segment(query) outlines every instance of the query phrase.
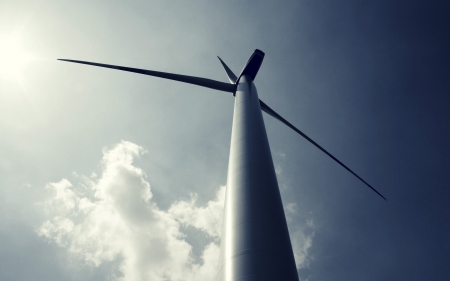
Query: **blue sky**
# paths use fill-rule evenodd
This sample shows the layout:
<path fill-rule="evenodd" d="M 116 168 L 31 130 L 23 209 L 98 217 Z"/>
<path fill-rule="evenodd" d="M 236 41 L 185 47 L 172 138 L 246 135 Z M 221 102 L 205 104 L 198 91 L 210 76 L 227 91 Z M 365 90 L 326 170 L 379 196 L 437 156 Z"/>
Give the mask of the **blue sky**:
<path fill-rule="evenodd" d="M 255 48 L 263 50 L 266 56 L 255 82 L 261 99 L 342 161 L 381 192 L 389 201 L 384 201 L 342 168 L 283 124 L 265 115 L 265 121 L 295 251 L 300 280 L 445 280 L 449 273 L 450 250 L 449 207 L 449 112 L 449 4 L 444 1 L 316 1 L 253 2 L 244 1 L 15 1 L 3 0 L 0 7 L 0 280 L 100 280 L 210 280 L 214 270 L 219 234 L 221 193 L 225 185 L 234 98 L 230 94 L 146 76 L 56 61 L 60 58 L 77 59 L 205 77 L 226 82 L 227 78 L 216 56 L 221 56 L 234 72 L 239 72 Z"/>

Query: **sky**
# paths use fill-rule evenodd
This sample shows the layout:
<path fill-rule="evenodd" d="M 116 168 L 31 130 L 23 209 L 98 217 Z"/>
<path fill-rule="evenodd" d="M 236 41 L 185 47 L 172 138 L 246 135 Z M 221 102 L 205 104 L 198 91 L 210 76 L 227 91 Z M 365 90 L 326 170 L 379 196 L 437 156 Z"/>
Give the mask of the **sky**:
<path fill-rule="evenodd" d="M 447 280 L 450 273 L 450 188 L 450 151 L 447 147 L 450 142 L 450 38 L 449 1 L 331 1 L 102 1 L 0 0 L 0 280 L 171 280 L 213 281 L 216 274 L 233 109 L 233 96 L 228 93 L 142 75 L 58 61 L 57 58 L 75 59 L 197 76 L 227 82 L 227 77 L 216 55 L 220 56 L 237 74 L 255 49 L 263 50 L 266 55 L 255 82 L 260 99 L 347 165 L 384 195 L 386 202 L 337 164 L 286 126 L 269 116 L 264 117 L 293 245 L 300 280 Z"/>

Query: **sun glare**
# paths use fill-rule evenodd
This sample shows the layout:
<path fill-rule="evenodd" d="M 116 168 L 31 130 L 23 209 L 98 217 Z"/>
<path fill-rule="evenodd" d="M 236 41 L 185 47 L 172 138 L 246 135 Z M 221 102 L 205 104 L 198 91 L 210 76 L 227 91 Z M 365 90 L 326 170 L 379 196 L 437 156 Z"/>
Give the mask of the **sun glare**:
<path fill-rule="evenodd" d="M 0 80 L 13 81 L 20 81 L 22 74 L 22 72 L 29 63 L 33 59 L 32 55 L 23 48 L 21 38 L 19 34 L 6 36 L 0 34 L 0 38 L 1 42 L 0 47 Z"/>

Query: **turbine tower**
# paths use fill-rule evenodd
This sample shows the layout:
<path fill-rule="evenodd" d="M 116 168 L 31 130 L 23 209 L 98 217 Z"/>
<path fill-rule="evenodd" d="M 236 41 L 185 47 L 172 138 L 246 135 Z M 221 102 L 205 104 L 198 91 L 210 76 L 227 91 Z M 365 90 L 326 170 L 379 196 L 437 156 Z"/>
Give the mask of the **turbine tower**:
<path fill-rule="evenodd" d="M 285 124 L 302 136 L 355 176 L 380 196 L 386 200 L 380 193 L 340 161 L 269 107 L 259 99 L 254 81 L 264 57 L 264 53 L 256 49 L 239 75 L 235 75 L 225 63 L 219 58 L 231 83 L 225 83 L 203 78 L 133 68 L 74 60 L 59 59 L 59 60 L 138 73 L 197 85 L 221 91 L 231 92 L 235 98 L 234 112 L 228 169 L 226 195 L 220 255 L 218 268 L 217 281 L 271 281 L 275 280 L 292 281 L 298 281 L 298 276 L 284 211 L 262 114 L 263 111 Z"/>

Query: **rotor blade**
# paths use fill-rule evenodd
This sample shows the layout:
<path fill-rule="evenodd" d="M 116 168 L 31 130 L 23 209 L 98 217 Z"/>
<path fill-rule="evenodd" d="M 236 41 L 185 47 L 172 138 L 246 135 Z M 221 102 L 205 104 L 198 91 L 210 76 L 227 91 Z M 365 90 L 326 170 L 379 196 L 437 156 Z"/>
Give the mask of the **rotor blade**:
<path fill-rule="evenodd" d="M 227 74 L 228 78 L 230 82 L 230 83 L 235 84 L 237 79 L 236 75 L 235 75 L 229 67 L 224 63 L 222 59 L 218 56 L 218 58 L 223 66 Z"/>
<path fill-rule="evenodd" d="M 120 66 L 112 65 L 83 61 L 64 59 L 58 59 L 58 60 L 89 65 L 97 66 L 131 72 L 152 76 L 173 80 L 187 83 L 205 87 L 221 91 L 230 92 L 234 93 L 236 89 L 235 85 L 213 80 L 204 78 L 175 74 L 155 71 L 142 69 L 132 68 Z"/>
<path fill-rule="evenodd" d="M 265 54 L 260 50 L 256 49 L 249 59 L 241 72 L 239 76 L 239 78 L 244 75 L 246 75 L 250 77 L 252 81 L 254 81 L 257 74 L 263 61 Z"/>
<path fill-rule="evenodd" d="M 385 200 L 387 201 L 387 199 L 368 183 L 359 176 L 344 164 L 331 154 L 314 141 L 294 126 L 278 114 L 268 106 L 262 101 L 260 99 L 260 105 L 262 110 L 276 119 L 287 125 L 289 127 L 295 131 L 319 149 L 330 157 L 356 177 Z"/>

